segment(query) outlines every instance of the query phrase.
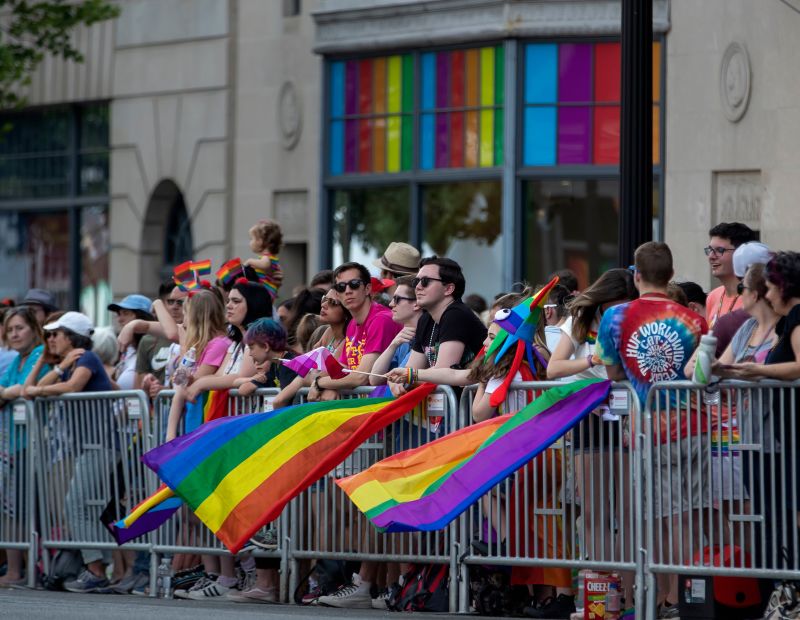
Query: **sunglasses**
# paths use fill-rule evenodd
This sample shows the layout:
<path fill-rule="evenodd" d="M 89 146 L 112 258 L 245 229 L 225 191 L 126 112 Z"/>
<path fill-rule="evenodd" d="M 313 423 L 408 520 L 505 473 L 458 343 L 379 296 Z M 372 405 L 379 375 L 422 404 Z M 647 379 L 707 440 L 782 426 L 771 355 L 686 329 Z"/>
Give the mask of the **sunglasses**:
<path fill-rule="evenodd" d="M 727 248 L 719 246 L 717 247 L 708 246 L 702 249 L 707 257 L 713 253 L 716 255 L 723 256 L 725 252 L 734 252 L 736 248 Z"/>
<path fill-rule="evenodd" d="M 181 307 L 183 307 L 184 303 L 185 300 L 181 299 L 167 299 L 166 301 L 166 305 L 170 307 L 176 306 Z"/>
<path fill-rule="evenodd" d="M 400 305 L 398 304 L 402 301 L 416 302 L 416 298 L 407 297 L 396 295 L 394 295 L 391 299 L 391 301 L 396 305 Z"/>
<path fill-rule="evenodd" d="M 737 286 L 737 294 L 739 295 L 743 294 L 744 290 L 750 290 L 750 287 L 745 286 L 744 284 L 740 282 Z"/>
<path fill-rule="evenodd" d="M 326 305 L 328 305 L 332 307 L 338 307 L 342 306 L 342 302 L 338 300 L 333 298 L 327 297 L 323 297 L 322 301 L 321 299 L 321 304 Z"/>
<path fill-rule="evenodd" d="M 434 281 L 445 283 L 443 279 L 425 276 L 423 277 L 415 277 L 412 281 L 412 287 L 415 288 L 420 285 L 424 288 L 426 288 Z"/>
<path fill-rule="evenodd" d="M 339 293 L 344 293 L 348 286 L 351 290 L 357 290 L 366 283 L 360 279 L 353 279 L 346 282 L 338 282 L 332 287 Z"/>
<path fill-rule="evenodd" d="M 57 330 L 51 330 L 53 331 L 49 331 L 45 332 L 45 339 L 48 339 L 56 337 L 59 333 L 59 331 Z"/>

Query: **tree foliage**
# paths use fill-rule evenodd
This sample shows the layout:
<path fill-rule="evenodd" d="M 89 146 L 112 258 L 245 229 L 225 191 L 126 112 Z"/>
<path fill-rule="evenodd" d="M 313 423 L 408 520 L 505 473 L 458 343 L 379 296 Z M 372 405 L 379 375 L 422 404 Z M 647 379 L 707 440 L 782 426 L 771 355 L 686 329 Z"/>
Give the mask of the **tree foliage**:
<path fill-rule="evenodd" d="M 4 109 L 19 106 L 25 103 L 19 92 L 29 84 L 34 71 L 47 54 L 67 60 L 82 62 L 83 56 L 73 43 L 72 35 L 75 28 L 81 25 L 87 26 L 119 16 L 120 9 L 106 0 L 0 0 L 0 108 Z"/>

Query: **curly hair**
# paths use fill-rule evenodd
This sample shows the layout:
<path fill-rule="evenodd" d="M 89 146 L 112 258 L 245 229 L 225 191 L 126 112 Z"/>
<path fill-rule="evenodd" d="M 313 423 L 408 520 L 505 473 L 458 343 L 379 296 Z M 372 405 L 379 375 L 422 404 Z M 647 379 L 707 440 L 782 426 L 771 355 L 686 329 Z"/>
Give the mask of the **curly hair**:
<path fill-rule="evenodd" d="M 261 244 L 261 251 L 271 254 L 278 254 L 283 244 L 283 234 L 280 226 L 277 222 L 268 219 L 264 219 L 252 226 L 249 230 L 250 235 L 259 240 Z"/>
<path fill-rule="evenodd" d="M 766 280 L 777 287 L 780 290 L 782 299 L 784 302 L 792 298 L 800 298 L 800 253 L 788 251 L 780 251 L 770 260 L 766 267 Z"/>

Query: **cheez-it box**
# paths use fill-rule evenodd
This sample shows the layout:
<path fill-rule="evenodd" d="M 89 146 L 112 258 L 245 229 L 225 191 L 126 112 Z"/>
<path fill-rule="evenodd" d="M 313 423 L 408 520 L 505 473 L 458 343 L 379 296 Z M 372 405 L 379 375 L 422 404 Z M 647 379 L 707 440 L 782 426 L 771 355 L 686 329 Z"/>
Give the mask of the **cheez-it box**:
<path fill-rule="evenodd" d="M 586 572 L 584 579 L 584 620 L 603 620 L 607 618 L 606 613 L 606 596 L 612 583 L 616 583 L 618 588 L 620 587 L 620 579 L 618 575 L 612 574 L 602 574 L 594 572 Z"/>

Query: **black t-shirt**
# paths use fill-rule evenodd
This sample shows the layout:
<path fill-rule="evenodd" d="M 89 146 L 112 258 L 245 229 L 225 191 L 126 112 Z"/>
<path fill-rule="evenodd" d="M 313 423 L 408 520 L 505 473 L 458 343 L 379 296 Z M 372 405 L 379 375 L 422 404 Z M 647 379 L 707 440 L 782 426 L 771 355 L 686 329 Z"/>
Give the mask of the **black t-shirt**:
<path fill-rule="evenodd" d="M 266 382 L 262 383 L 257 383 L 258 387 L 263 388 L 276 388 L 283 389 L 291 383 L 297 376 L 296 372 L 279 362 L 271 362 L 269 370 L 266 375 Z M 297 356 L 293 351 L 287 351 L 282 358 L 288 360 Z"/>
<path fill-rule="evenodd" d="M 456 341 L 463 342 L 465 346 L 463 355 L 457 367 L 464 367 L 473 359 L 482 346 L 487 334 L 487 329 L 473 311 L 461 301 L 455 301 L 448 306 L 443 313 L 439 324 L 435 323 L 430 315 L 426 312 L 420 317 L 412 347 L 413 350 L 425 354 L 431 368 L 435 365 L 438 354 L 439 347 L 443 342 Z"/>
<path fill-rule="evenodd" d="M 775 330 L 778 337 L 778 342 L 769 353 L 765 362 L 767 364 L 775 364 L 795 361 L 795 356 L 791 341 L 792 332 L 800 325 L 800 303 L 791 309 L 786 317 L 781 318 L 777 324 Z"/>

